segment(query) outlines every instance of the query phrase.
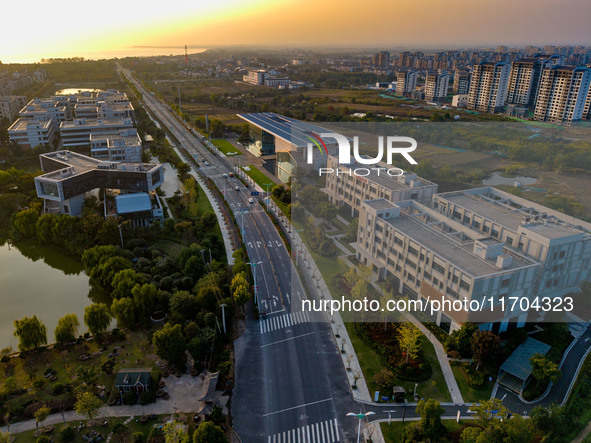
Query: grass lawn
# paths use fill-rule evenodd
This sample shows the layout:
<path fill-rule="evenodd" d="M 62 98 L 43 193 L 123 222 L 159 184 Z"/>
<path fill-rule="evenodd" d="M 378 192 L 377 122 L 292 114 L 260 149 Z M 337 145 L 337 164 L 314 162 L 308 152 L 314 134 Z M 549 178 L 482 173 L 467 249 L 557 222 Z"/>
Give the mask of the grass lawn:
<path fill-rule="evenodd" d="M 212 140 L 212 142 L 219 150 L 227 156 L 235 156 L 242 155 L 241 151 L 228 141 L 223 139 L 216 139 Z"/>
<path fill-rule="evenodd" d="M 255 167 L 252 165 L 248 165 L 243 168 L 244 172 L 266 191 L 267 184 L 271 184 L 269 185 L 269 192 L 275 184 L 273 181 Z M 248 170 L 245 169 L 247 166 Z"/>
<path fill-rule="evenodd" d="M 494 383 L 490 382 L 486 380 L 484 385 L 479 388 L 474 388 L 469 385 L 464 371 L 462 367 L 468 365 L 465 363 L 458 363 L 452 362 L 451 367 L 463 398 L 465 402 L 473 402 L 471 403 L 479 402 L 490 399 Z"/>
<path fill-rule="evenodd" d="M 433 347 L 426 337 L 422 336 L 424 358 L 432 365 L 433 373 L 430 379 L 418 383 L 417 388 L 417 395 L 421 398 L 432 398 L 439 401 L 452 401 Z M 346 323 L 346 328 L 360 363 L 372 399 L 375 391 L 379 389 L 373 381 L 374 375 L 381 370 L 387 368 L 382 363 L 378 354 L 368 346 L 357 336 L 352 323 Z M 411 402 L 414 401 L 413 396 L 415 386 L 414 382 L 401 380 L 396 378 L 394 383 L 398 386 L 403 386 L 407 392 L 407 401 Z M 390 396 L 390 393 L 384 394 Z"/>
<path fill-rule="evenodd" d="M 142 423 L 138 417 L 134 418 L 111 439 L 112 442 L 125 442 L 132 441 L 132 435 L 137 432 L 142 432 L 146 439 L 155 425 L 164 424 L 170 418 L 170 414 L 165 416 L 159 416 L 155 419 Z M 128 417 L 107 418 L 108 424 L 102 427 L 98 422 L 95 426 L 87 427 L 88 421 L 80 421 L 68 422 L 67 425 L 74 427 L 82 424 L 86 425 L 80 430 L 76 430 L 76 436 L 70 443 L 84 443 L 83 435 L 93 431 L 100 433 L 106 438 L 116 424 L 125 422 Z M 32 430 L 13 435 L 15 443 L 27 442 L 31 442 L 35 441 L 34 434 L 35 430 Z M 59 436 L 59 432 L 65 425 L 61 423 L 54 426 L 54 431 L 49 436 L 55 441 Z"/>
<path fill-rule="evenodd" d="M 275 197 L 271 195 L 271 197 L 273 201 L 279 208 L 284 215 L 289 216 L 289 210 L 288 205 L 284 203 Z"/>
<path fill-rule="evenodd" d="M 379 423 L 386 443 L 398 443 L 403 441 L 403 428 L 413 421 L 403 423 L 399 421 L 394 421 L 389 424 L 387 422 Z M 451 433 L 455 435 L 459 434 L 464 427 L 468 424 L 469 420 L 462 420 L 458 423 L 454 420 L 442 420 L 443 425 L 446 427 L 448 433 Z"/>
<path fill-rule="evenodd" d="M 70 383 L 75 385 L 80 369 L 96 371 L 97 385 L 104 385 L 107 391 L 111 389 L 115 379 L 117 371 L 122 368 L 135 367 L 146 367 L 155 368 L 155 361 L 159 358 L 154 354 L 145 332 L 130 332 L 124 341 L 114 341 L 108 344 L 99 343 L 94 339 L 61 348 L 55 347 L 50 349 L 44 348 L 38 351 L 28 353 L 24 358 L 12 357 L 8 363 L 0 363 L 0 392 L 8 379 L 12 379 L 18 388 L 26 388 L 28 392 L 7 398 L 5 405 L 10 408 L 21 411 L 29 399 L 47 404 L 53 401 L 74 397 L 73 393 L 66 392 Z M 113 373 L 107 374 L 101 367 L 109 360 L 114 361 Z M 43 375 L 48 368 L 52 368 L 57 379 L 53 381 L 46 379 Z M 61 393 L 54 392 L 54 387 L 61 384 L 63 389 Z M 81 356 L 90 354 L 95 357 L 82 361 Z M 108 357 L 116 347 L 120 348 L 114 357 Z M 15 420 L 28 419 L 20 412 Z M 106 350 L 100 350 L 104 346 Z"/>

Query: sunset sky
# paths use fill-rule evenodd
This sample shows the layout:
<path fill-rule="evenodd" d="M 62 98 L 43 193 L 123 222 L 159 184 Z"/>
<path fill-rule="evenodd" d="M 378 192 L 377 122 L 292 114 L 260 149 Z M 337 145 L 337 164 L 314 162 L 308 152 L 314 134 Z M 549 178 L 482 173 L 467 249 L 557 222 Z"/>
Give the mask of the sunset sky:
<path fill-rule="evenodd" d="M 528 44 L 591 44 L 591 0 L 585 0 L 389 0 L 275 0 L 197 0 L 147 1 L 105 0 L 89 3 L 71 0 L 52 2 L 43 1 L 21 2 L 11 0 L 1 6 L 3 20 L 0 29 L 0 60 L 6 62 L 38 60 L 42 58 L 122 51 L 122 55 L 135 51 L 134 46 L 210 47 L 214 45 L 321 46 L 407 48 L 480 47 L 502 44 L 521 46 Z"/>

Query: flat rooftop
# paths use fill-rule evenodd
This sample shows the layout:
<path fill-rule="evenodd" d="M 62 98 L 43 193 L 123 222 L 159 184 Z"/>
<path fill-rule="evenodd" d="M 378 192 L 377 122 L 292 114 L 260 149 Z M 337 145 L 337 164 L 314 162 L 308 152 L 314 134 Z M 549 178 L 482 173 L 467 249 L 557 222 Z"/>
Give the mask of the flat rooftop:
<path fill-rule="evenodd" d="M 311 142 L 308 134 L 319 134 L 325 132 L 331 132 L 326 129 L 312 124 L 294 119 L 270 112 L 260 113 L 238 114 L 236 115 L 251 124 L 260 128 L 267 132 L 288 142 L 297 147 L 305 147 Z"/>
<path fill-rule="evenodd" d="M 400 216 L 384 219 L 384 221 L 419 244 L 430 250 L 442 259 L 452 264 L 473 277 L 485 276 L 491 274 L 500 273 L 530 266 L 537 266 L 536 262 L 511 251 L 507 248 L 503 248 L 503 253 L 512 256 L 512 262 L 508 267 L 501 269 L 496 266 L 496 258 L 488 260 L 480 257 L 473 252 L 475 240 L 488 242 L 488 238 L 481 239 L 478 233 L 467 230 L 455 230 L 455 223 L 442 215 L 436 218 L 432 215 L 420 211 L 412 213 L 409 208 L 401 207 Z M 382 200 L 393 208 L 397 205 Z M 381 209 L 388 209 L 384 205 Z M 499 242 L 493 239 L 491 240 L 497 243 Z"/>
<path fill-rule="evenodd" d="M 591 232 L 591 224 L 554 210 L 494 188 L 487 187 L 437 194 L 439 198 L 453 203 L 487 219 L 491 220 L 513 231 L 517 232 L 519 228 L 533 231 L 549 239 L 555 239 L 587 232 Z"/>
<path fill-rule="evenodd" d="M 123 142 L 125 146 L 136 146 L 141 145 L 141 139 L 137 133 L 128 135 L 123 135 L 119 132 L 111 132 L 113 133 L 108 133 L 90 134 L 90 142 L 97 141 L 107 141 L 108 145 L 119 146 L 119 143 Z"/>
<path fill-rule="evenodd" d="M 108 127 L 127 126 L 132 127 L 132 122 L 130 118 L 105 118 L 99 119 L 89 118 L 87 119 L 83 118 L 81 119 L 76 119 L 72 121 L 65 121 L 60 124 L 60 130 L 72 130 L 88 128 Z"/>
<path fill-rule="evenodd" d="M 63 168 L 49 172 L 40 176 L 42 178 L 54 180 L 59 180 L 96 169 L 133 172 L 135 171 L 148 172 L 153 169 L 158 168 L 160 165 L 148 163 L 138 163 L 120 162 L 104 161 L 66 150 L 47 153 L 39 155 L 43 165 L 43 158 L 47 158 L 58 162 L 62 164 Z M 71 168 L 67 173 L 63 170 L 67 168 Z"/>
<path fill-rule="evenodd" d="M 41 125 L 44 130 L 48 129 L 52 123 L 52 120 L 41 120 L 25 118 L 18 118 L 8 129 L 8 131 L 26 131 L 29 126 L 34 127 L 37 125 Z"/>
<path fill-rule="evenodd" d="M 453 195 L 445 195 L 445 199 L 450 201 L 456 204 L 488 219 L 496 222 L 515 231 L 522 225 L 523 214 L 516 209 L 512 211 L 503 205 L 490 202 L 478 196 L 462 193 L 458 193 Z"/>
<path fill-rule="evenodd" d="M 367 200 L 363 202 L 366 205 L 378 211 L 390 209 L 394 209 L 395 206 L 390 202 L 384 199 L 378 199 L 374 200 Z"/>

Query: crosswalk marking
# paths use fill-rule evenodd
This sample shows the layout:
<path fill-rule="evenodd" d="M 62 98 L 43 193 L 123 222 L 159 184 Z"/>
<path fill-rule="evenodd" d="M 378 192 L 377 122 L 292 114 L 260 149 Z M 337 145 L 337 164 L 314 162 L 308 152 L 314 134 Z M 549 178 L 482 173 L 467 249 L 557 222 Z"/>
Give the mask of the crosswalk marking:
<path fill-rule="evenodd" d="M 261 319 L 259 323 L 261 333 L 266 333 L 285 328 L 302 323 L 311 322 L 309 312 L 299 311 L 294 312 L 277 316 L 268 317 L 267 319 Z"/>
<path fill-rule="evenodd" d="M 340 442 L 339 435 L 337 418 L 315 423 L 286 431 L 280 432 L 268 437 L 267 443 L 335 443 Z"/>

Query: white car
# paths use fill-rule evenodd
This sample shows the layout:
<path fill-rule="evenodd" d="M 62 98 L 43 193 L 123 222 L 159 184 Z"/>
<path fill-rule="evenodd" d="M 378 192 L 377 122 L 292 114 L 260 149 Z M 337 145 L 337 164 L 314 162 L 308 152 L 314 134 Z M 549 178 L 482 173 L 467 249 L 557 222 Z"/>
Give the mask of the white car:
<path fill-rule="evenodd" d="M 205 161 L 204 165 L 205 163 L 205 166 L 210 166 L 210 163 L 207 161 Z"/>
<path fill-rule="evenodd" d="M 254 200 L 251 196 L 251 198 L 249 198 L 249 202 L 250 204 L 254 204 Z"/>

